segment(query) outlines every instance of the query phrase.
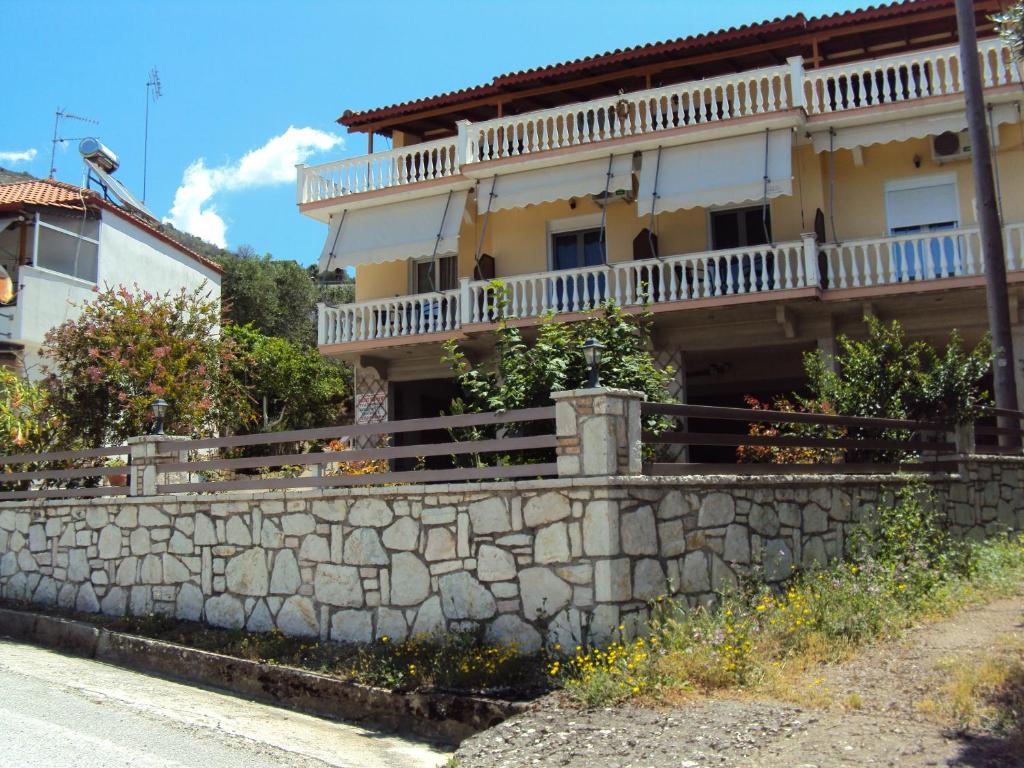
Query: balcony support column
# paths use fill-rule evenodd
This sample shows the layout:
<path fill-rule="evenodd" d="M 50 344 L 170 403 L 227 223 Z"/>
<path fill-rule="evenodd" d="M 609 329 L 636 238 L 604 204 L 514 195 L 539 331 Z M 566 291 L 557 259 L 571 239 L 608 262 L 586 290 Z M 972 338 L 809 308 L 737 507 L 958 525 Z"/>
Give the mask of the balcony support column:
<path fill-rule="evenodd" d="M 470 161 L 469 159 L 470 155 L 468 141 L 470 121 L 467 119 L 456 121 L 457 130 L 456 153 L 456 171 L 463 165 Z"/>
<path fill-rule="evenodd" d="M 318 327 L 317 332 L 317 344 L 322 345 L 327 343 L 327 329 L 326 306 L 325 302 L 317 302 L 317 323 Z"/>
<path fill-rule="evenodd" d="M 805 91 L 805 87 L 804 64 L 802 56 L 794 56 L 787 59 L 790 70 L 792 108 L 806 108 Z"/>
<path fill-rule="evenodd" d="M 818 247 L 816 235 L 813 233 L 802 233 L 801 238 L 803 249 L 803 264 L 804 278 L 806 282 L 805 287 L 820 287 L 820 281 L 818 265 Z"/>
<path fill-rule="evenodd" d="M 471 316 L 472 302 L 470 287 L 470 278 L 460 278 L 458 306 L 459 308 L 459 317 L 460 327 L 468 325 L 472 322 Z"/>

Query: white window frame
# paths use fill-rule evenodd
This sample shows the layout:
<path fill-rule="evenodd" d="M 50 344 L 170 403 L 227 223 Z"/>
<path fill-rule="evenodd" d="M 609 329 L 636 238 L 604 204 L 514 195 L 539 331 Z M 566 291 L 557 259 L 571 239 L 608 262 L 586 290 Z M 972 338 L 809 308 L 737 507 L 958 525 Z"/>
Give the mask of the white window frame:
<path fill-rule="evenodd" d="M 756 209 L 760 210 L 763 204 L 757 201 L 752 203 L 717 205 L 705 208 L 705 222 L 707 251 L 711 252 L 715 250 L 713 240 L 712 215 L 716 213 L 729 212 L 734 212 L 743 210 Z M 768 208 L 769 219 L 774 229 L 774 220 L 772 217 L 772 200 L 769 199 L 767 208 Z"/>
<path fill-rule="evenodd" d="M 961 204 L 960 200 L 957 173 L 949 172 L 888 180 L 883 183 L 883 196 L 885 211 L 885 228 L 887 237 L 893 235 L 893 228 L 890 223 L 893 218 L 890 203 L 889 193 L 909 190 L 952 185 L 956 204 L 956 218 L 954 222 L 954 228 L 959 228 L 961 224 Z M 938 222 L 922 222 L 918 226 L 925 226 Z"/>
<path fill-rule="evenodd" d="M 408 260 L 408 295 L 419 295 L 418 286 L 418 265 L 434 262 L 434 271 L 435 277 L 440 274 L 439 261 L 444 258 L 453 258 L 456 262 L 456 271 L 458 268 L 458 253 L 451 253 L 422 257 Z M 438 289 L 433 289 L 432 293 L 442 293 L 445 291 Z M 458 288 L 458 277 L 457 275 L 454 288 Z"/>
<path fill-rule="evenodd" d="M 89 285 L 97 285 L 99 270 L 99 251 L 100 241 L 67 229 L 49 223 L 41 219 L 38 211 L 35 215 L 33 239 L 32 262 L 31 266 L 49 273 L 58 274 L 68 277 Z M 95 245 L 97 250 L 97 281 L 87 280 L 75 274 L 71 275 L 45 267 L 41 267 L 38 263 L 39 241 L 39 230 L 41 226 L 82 241 Z M 75 270 L 77 274 L 78 265 L 76 252 Z"/>
<path fill-rule="evenodd" d="M 602 213 L 595 213 L 557 219 L 551 219 L 546 222 L 546 235 L 547 267 L 548 271 L 554 271 L 553 235 L 560 234 L 566 234 L 583 230 L 600 229 L 602 221 Z M 607 242 L 607 234 L 605 240 L 605 254 L 606 264 L 608 263 Z"/>

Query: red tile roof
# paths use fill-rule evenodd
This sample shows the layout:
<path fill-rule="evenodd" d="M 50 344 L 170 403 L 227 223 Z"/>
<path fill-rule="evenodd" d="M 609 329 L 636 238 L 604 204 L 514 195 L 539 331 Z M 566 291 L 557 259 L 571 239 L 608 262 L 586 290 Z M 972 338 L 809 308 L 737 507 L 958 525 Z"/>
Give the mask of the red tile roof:
<path fill-rule="evenodd" d="M 527 83 L 571 75 L 579 75 L 588 71 L 642 61 L 647 58 L 694 52 L 699 49 L 706 49 L 752 41 L 765 42 L 766 37 L 791 37 L 793 33 L 823 31 L 853 24 L 894 18 L 954 7 L 955 0 L 897 0 L 890 3 L 810 18 L 801 13 L 771 20 L 658 42 L 639 45 L 545 66 L 498 75 L 489 83 L 395 104 L 356 112 L 348 110 L 336 121 L 352 129 L 385 119 L 394 118 L 433 108 L 452 106 L 481 98 L 507 93 L 514 96 L 511 86 L 521 86 Z"/>
<path fill-rule="evenodd" d="M 0 184 L 0 210 L 20 210 L 29 207 L 70 209 L 80 211 L 87 209 L 108 211 L 128 221 L 198 262 L 222 275 L 224 270 L 218 264 L 188 248 L 163 232 L 146 216 L 116 205 L 106 200 L 95 191 L 52 179 L 32 179 L 9 184 Z"/>
<path fill-rule="evenodd" d="M 0 185 L 0 206 L 7 207 L 36 206 L 70 208 L 81 211 L 86 204 L 95 194 L 90 190 L 85 190 L 66 183 L 50 179 L 44 180 L 33 179 L 9 184 Z"/>

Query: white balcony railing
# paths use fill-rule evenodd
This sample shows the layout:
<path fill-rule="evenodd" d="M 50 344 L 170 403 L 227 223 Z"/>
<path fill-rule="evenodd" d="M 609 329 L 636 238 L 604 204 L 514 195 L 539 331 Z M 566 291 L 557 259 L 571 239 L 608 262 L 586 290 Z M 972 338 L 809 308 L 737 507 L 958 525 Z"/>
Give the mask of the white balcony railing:
<path fill-rule="evenodd" d="M 951 46 L 906 54 L 825 67 L 804 73 L 805 103 L 808 114 L 824 114 L 865 107 L 958 93 L 962 91 L 962 78 L 959 47 Z M 1020 76 L 1014 62 L 1011 49 L 1000 40 L 987 40 L 979 43 L 979 58 L 983 88 L 991 88 L 1020 82 Z"/>
<path fill-rule="evenodd" d="M 863 288 L 945 278 L 978 276 L 984 273 L 979 229 L 975 228 L 962 228 L 888 237 L 860 239 L 821 246 L 821 287 L 827 289 Z M 1007 271 L 1024 271 L 1024 224 L 1011 224 L 1004 228 L 1005 259 Z"/>
<path fill-rule="evenodd" d="M 949 46 L 804 71 L 802 58 L 794 57 L 783 65 L 641 91 L 474 123 L 461 121 L 457 136 L 336 162 L 298 168 L 297 199 L 303 204 L 457 175 L 463 166 L 624 138 L 648 137 L 667 130 L 801 108 L 809 115 L 831 114 L 860 108 L 960 93 L 962 89 L 958 46 Z M 1021 83 L 1021 75 L 1010 48 L 996 38 L 978 44 L 983 86 L 989 88 Z"/>
<path fill-rule="evenodd" d="M 463 305 L 463 318 L 466 323 L 494 322 L 504 317 L 535 317 L 550 313 L 585 312 L 611 300 L 621 306 L 635 306 L 646 302 L 659 303 L 760 293 L 808 286 L 803 242 L 794 242 L 768 246 L 693 254 L 648 260 L 612 263 L 602 266 L 502 278 L 500 289 L 486 282 L 468 283 L 468 299 Z"/>
<path fill-rule="evenodd" d="M 477 324 L 491 324 L 499 320 L 585 312 L 610 300 L 623 307 L 705 299 L 741 300 L 745 297 L 807 287 L 834 290 L 876 287 L 983 275 L 979 229 L 962 228 L 817 245 L 813 238 L 771 245 L 614 263 L 596 267 L 536 273 L 502 278 L 499 286 L 489 281 L 463 281 L 459 289 L 437 293 L 375 300 L 333 307 L 319 306 L 319 341 L 320 345 L 372 341 L 450 331 Z M 1024 272 L 1024 222 L 1004 227 L 1006 271 Z"/>
<path fill-rule="evenodd" d="M 476 162 L 512 157 L 626 137 L 644 136 L 670 129 L 786 110 L 791 106 L 791 73 L 800 84 L 801 60 L 795 59 L 792 66 L 779 66 L 637 92 L 471 124 L 467 129 L 468 145 L 466 157 Z"/>
<path fill-rule="evenodd" d="M 320 344 L 333 344 L 399 337 L 406 337 L 453 330 L 460 327 L 459 302 L 459 290 L 448 291 L 361 302 L 337 306 L 320 305 L 318 314 L 319 328 L 318 335 Z"/>
<path fill-rule="evenodd" d="M 418 182 L 453 176 L 459 172 L 455 139 L 448 138 L 404 147 L 370 155 L 347 159 L 310 167 L 300 167 L 298 177 L 298 198 L 300 202 L 311 202 L 375 190 L 402 186 Z"/>

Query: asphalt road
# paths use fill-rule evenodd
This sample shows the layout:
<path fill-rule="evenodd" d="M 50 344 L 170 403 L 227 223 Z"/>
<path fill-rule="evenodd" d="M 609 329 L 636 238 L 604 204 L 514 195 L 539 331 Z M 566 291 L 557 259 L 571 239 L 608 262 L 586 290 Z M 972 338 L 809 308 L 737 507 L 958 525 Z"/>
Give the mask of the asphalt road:
<path fill-rule="evenodd" d="M 5 768 L 112 768 L 116 766 L 160 768 L 201 766 L 205 768 L 324 768 L 423 768 L 443 765 L 449 754 L 424 744 L 269 707 L 226 694 L 167 681 L 99 663 L 0 639 L 0 767 Z"/>

